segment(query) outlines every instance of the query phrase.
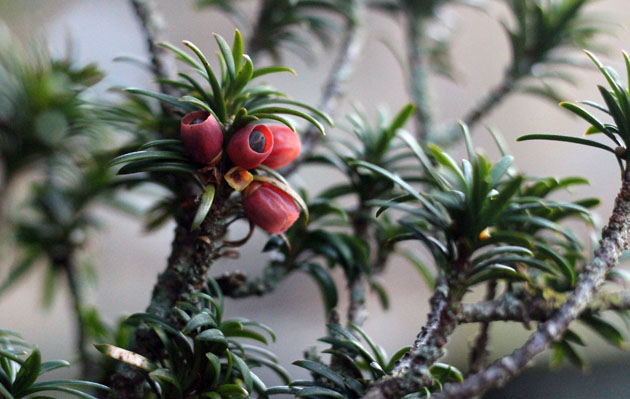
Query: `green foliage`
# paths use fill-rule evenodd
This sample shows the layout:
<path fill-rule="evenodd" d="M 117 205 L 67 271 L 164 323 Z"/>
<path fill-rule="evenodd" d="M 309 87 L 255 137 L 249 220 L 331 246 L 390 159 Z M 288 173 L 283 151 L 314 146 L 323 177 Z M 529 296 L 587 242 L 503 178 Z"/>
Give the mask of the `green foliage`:
<path fill-rule="evenodd" d="M 379 120 L 375 129 L 371 126 L 367 115 L 359 109 L 355 108 L 356 113 L 348 116 L 350 126 L 344 130 L 352 134 L 353 140 L 346 140 L 340 137 L 331 140 L 325 144 L 330 151 L 312 156 L 308 161 L 312 163 L 327 165 L 336 169 L 344 175 L 348 177 L 348 181 L 327 190 L 319 196 L 327 200 L 335 200 L 348 195 L 356 195 L 359 202 L 362 203 L 381 196 L 392 188 L 392 182 L 382 179 L 377 173 L 367 173 L 352 163 L 358 160 L 371 163 L 393 172 L 404 172 L 410 170 L 404 161 L 414 156 L 408 149 L 401 147 L 399 138 L 401 134 L 403 126 L 415 111 L 415 107 L 409 103 L 391 121 L 383 110 L 379 115 Z M 356 215 L 364 218 L 369 215 Z"/>
<path fill-rule="evenodd" d="M 514 82 L 525 77 L 532 77 L 542 80 L 543 84 L 523 84 L 518 87 L 520 91 L 542 96 L 555 102 L 559 101 L 556 91 L 548 82 L 555 80 L 575 85 L 575 80 L 571 74 L 557 68 L 560 66 L 580 66 L 580 62 L 565 50 L 574 50 L 589 49 L 595 51 L 602 50 L 593 40 L 602 33 L 611 32 L 610 25 L 606 19 L 587 14 L 585 7 L 594 1 L 590 0 L 505 0 L 513 15 L 515 24 L 511 27 L 504 23 L 504 27 L 508 36 L 512 51 L 512 62 L 507 74 Z"/>
<path fill-rule="evenodd" d="M 321 290 L 327 314 L 336 306 L 338 297 L 336 286 L 328 270 L 321 265 L 323 260 L 329 269 L 338 266 L 343 269 L 346 278 L 349 283 L 365 275 L 372 289 L 378 293 L 384 308 L 388 302 L 386 291 L 374 277 L 385 267 L 386 261 L 395 248 L 388 241 L 401 230 L 387 217 L 376 219 L 372 216 L 373 211 L 367 202 L 382 197 L 391 191 L 393 184 L 374 173 L 367 173 L 354 163 L 358 160 L 368 161 L 395 170 L 405 170 L 404 162 L 414 155 L 399 144 L 399 135 L 403 134 L 402 128 L 416 108 L 408 104 L 391 119 L 382 111 L 376 127 L 371 126 L 366 115 L 359 110 L 347 119 L 351 125 L 346 129 L 354 139 L 348 141 L 340 137 L 326 141 L 327 151 L 309 157 L 306 162 L 331 167 L 338 170 L 347 181 L 330 187 L 308 202 L 311 218 L 308 226 L 298 223 L 286 233 L 288 244 L 274 237 L 266 245 L 265 250 L 277 249 L 283 256 L 283 260 L 272 262 L 270 269 L 281 268 L 306 272 L 314 278 Z"/>
<path fill-rule="evenodd" d="M 22 205 L 6 216 L 17 250 L 17 256 L 7 275 L 3 275 L 0 284 L 0 296 L 41 262 L 47 265 L 47 277 L 45 281 L 44 298 L 47 303 L 55 291 L 54 283 L 60 271 L 75 261 L 75 253 L 84 246 L 89 228 L 97 224 L 88 212 L 88 207 L 112 192 L 115 186 L 111 185 L 112 176 L 108 169 L 107 157 L 103 155 L 111 145 L 104 124 L 94 106 L 85 99 L 85 91 L 99 81 L 102 75 L 94 65 L 78 67 L 71 58 L 53 59 L 42 45 L 21 46 L 1 24 L 0 30 L 0 96 L 0 161 L 5 175 L 4 188 L 8 187 L 17 173 L 24 169 L 37 167 L 46 177 L 32 185 L 31 192 Z"/>
<path fill-rule="evenodd" d="M 411 13 L 418 17 L 424 18 L 433 17 L 439 7 L 448 4 L 454 4 L 477 5 L 480 1 L 470 0 L 368 0 L 368 4 L 372 7 L 389 13 L 397 13 L 401 12 L 406 13 Z"/>
<path fill-rule="evenodd" d="M 360 109 L 348 118 L 350 138 L 326 142 L 326 151 L 310 156 L 308 162 L 336 168 L 346 180 L 303 202 L 279 173 L 261 166 L 251 171 L 259 181 L 272 181 L 287 191 L 304 210 L 304 223 L 298 223 L 284 236 L 272 235 L 264 249 L 278 251 L 263 276 L 274 284 L 292 271 L 302 271 L 313 277 L 321 289 L 327 314 L 337 307 L 339 294 L 330 270 L 340 266 L 349 285 L 363 277 L 387 307 L 387 293 L 376 279 L 393 253 L 400 253 L 412 263 L 432 287 L 436 279 L 415 251 L 399 250 L 401 241 L 421 242 L 448 284 L 450 305 L 456 304 L 474 284 L 502 280 L 507 294 L 525 292 L 535 298 L 564 300 L 586 265 L 583 244 L 563 222 L 573 216 L 592 223 L 589 211 L 599 200 L 588 198 L 570 203 L 553 200 L 554 192 L 588 182 L 580 178 L 532 178 L 514 171 L 510 154 L 494 163 L 474 150 L 468 131 L 463 128 L 468 158 L 458 163 L 438 146 L 420 144 L 402 127 L 417 109 L 407 104 L 391 119 L 381 112 L 376 127 Z M 255 68 L 238 30 L 230 46 L 219 34 L 214 36 L 218 48 L 216 69 L 193 42 L 182 42 L 192 53 L 167 43 L 160 43 L 190 70 L 173 78 L 159 77 L 163 92 L 132 88 L 120 91 L 126 100 L 116 105 L 95 108 L 84 101 L 84 92 L 101 77 L 93 66 L 78 68 L 70 60 L 56 61 L 40 50 L 23 50 L 0 35 L 0 156 L 8 180 L 36 161 L 46 159 L 46 179 L 34 187 L 32 198 L 14 224 L 19 256 L 7 279 L 0 286 L 0 295 L 37 264 L 47 264 L 46 292 L 52 293 L 59 270 L 68 272 L 94 223 L 87 208 L 119 187 L 155 183 L 170 193 L 149 211 L 149 227 L 155 227 L 194 202 L 197 212 L 185 222 L 199 229 L 219 197 L 226 206 L 219 215 L 222 228 L 245 216 L 221 178 L 232 165 L 227 156 L 212 166 L 192 162 L 178 135 L 181 115 L 201 109 L 216 117 L 227 144 L 235 132 L 251 123 L 280 122 L 295 130 L 292 116 L 302 119 L 324 133 L 324 123 L 333 124 L 327 115 L 255 80 L 267 75 L 294 71 L 282 66 Z M 111 373 L 114 358 L 142 370 L 154 398 L 243 398 L 281 394 L 313 398 L 361 398 L 370 384 L 388 375 L 408 348 L 401 349 L 390 358 L 357 326 L 329 325 L 329 336 L 319 340 L 330 345 L 328 365 L 317 356 L 293 363 L 311 372 L 312 380 L 292 382 L 271 351 L 241 341 L 246 338 L 264 344 L 276 337 L 265 325 L 244 319 L 225 319 L 223 296 L 214 280 L 206 291 L 191 294 L 186 302 L 179 302 L 168 320 L 148 313 L 133 314 L 116 333 L 109 330 L 93 309 L 75 306 L 85 336 L 111 342 L 96 347 L 107 356 L 102 368 Z M 583 14 L 589 0 L 506 0 L 515 22 L 506 27 L 514 57 L 506 75 L 508 86 L 530 77 L 543 79 L 543 86 L 522 84 L 517 89 L 556 98 L 546 79 L 572 82 L 571 74 L 551 69 L 551 65 L 578 65 L 564 50 L 593 45 L 592 39 L 608 26 Z M 306 58 L 311 57 L 312 36 L 328 47 L 336 28 L 330 16 L 341 15 L 352 25 L 359 0 L 264 0 L 249 45 L 253 53 L 267 52 L 277 60 L 285 47 Z M 12 399 L 56 391 L 83 398 L 93 398 L 82 389 L 107 389 L 99 384 L 73 380 L 38 382 L 39 374 L 65 366 L 67 362 L 41 362 L 40 353 L 11 332 L 0 330 L 0 396 Z M 614 148 L 588 139 L 548 135 L 524 136 L 522 140 L 540 138 L 581 143 L 614 153 L 622 169 L 630 156 L 630 95 L 614 71 L 589 54 L 612 88 L 599 87 L 606 104 L 584 103 L 611 116 L 614 123 L 604 123 L 580 106 L 564 102 L 560 105 L 592 124 L 586 134 L 603 133 L 615 143 Z M 464 0 L 373 0 L 366 4 L 392 13 L 408 15 L 410 23 L 432 22 L 443 5 L 469 3 Z M 582 314 L 580 321 L 617 348 L 625 345 L 625 336 L 596 309 Z M 110 163 L 111 151 L 93 138 L 100 127 L 99 119 L 128 132 L 131 137 Z M 567 360 L 583 365 L 577 346 L 585 344 L 579 335 L 570 330 L 553 345 L 553 364 Z M 448 72 L 448 41 L 429 34 L 418 43 L 436 69 Z M 449 364 L 429 364 L 434 384 L 406 397 L 428 397 L 446 382 L 462 382 L 462 374 Z M 133 347 L 131 327 L 155 338 L 150 359 L 123 348 Z M 277 374 L 285 385 L 268 389 L 252 369 L 263 365 Z M 198 6 L 215 6 L 243 20 L 237 1 L 197 0 Z M 216 258 L 225 247 L 236 247 L 249 240 L 251 230 L 243 240 L 216 242 Z M 195 249 L 176 242 L 173 250 L 194 253 Z M 120 179 L 112 182 L 110 166 L 117 166 Z M 630 57 L 624 56 L 630 77 Z M 618 311 L 617 315 L 628 319 L 628 312 Z"/>
<path fill-rule="evenodd" d="M 179 317 L 178 323 L 184 325 L 181 329 L 172 323 L 149 313 L 135 314 L 127 319 L 126 324 L 137 327 L 146 324 L 153 330 L 163 345 L 161 357 L 153 361 L 133 352 L 111 345 L 96 345 L 97 349 L 108 356 L 142 369 L 150 380 L 160 388 L 154 390 L 156 397 L 172 399 L 185 398 L 248 398 L 256 391 L 260 396 L 267 388 L 257 375 L 252 372 L 252 368 L 264 366 L 276 373 L 283 381 L 288 382 L 290 377 L 279 364 L 276 355 L 263 348 L 240 341 L 247 338 L 267 345 L 269 338 L 275 341 L 275 334 L 265 325 L 242 318 L 224 319 L 224 306 L 223 295 L 215 282 L 211 281 L 209 293 L 198 293 L 193 295 L 194 302 L 180 302 L 175 310 Z"/>
<path fill-rule="evenodd" d="M 630 95 L 628 89 L 622 84 L 618 75 L 612 68 L 603 66 L 593 54 L 586 52 L 606 79 L 611 89 L 602 86 L 598 87 L 606 105 L 601 105 L 591 101 L 582 102 L 598 111 L 602 112 L 613 119 L 613 123 L 604 123 L 583 107 L 572 103 L 564 102 L 559 105 L 588 122 L 590 126 L 586 131 L 584 135 L 603 134 L 613 142 L 613 147 L 588 139 L 550 134 L 534 134 L 520 137 L 517 141 L 536 140 L 540 139 L 547 140 L 569 142 L 598 148 L 614 154 L 619 164 L 620 169 L 623 175 L 624 167 L 623 161 L 627 162 L 630 158 L 630 153 L 627 149 L 630 142 Z M 630 57 L 624 52 L 624 58 L 628 75 L 630 77 Z"/>
<path fill-rule="evenodd" d="M 65 59 L 53 59 L 42 45 L 23 46 L 12 37 L 5 25 L 0 22 L 0 102 L 0 158 L 6 179 L 9 182 L 15 174 L 36 162 L 59 151 L 64 152 L 69 146 L 69 141 L 77 140 L 76 135 L 94 131 L 99 124 L 81 94 L 101 79 L 102 75 L 95 65 L 79 67 L 69 57 Z"/>
<path fill-rule="evenodd" d="M 436 264 L 444 273 L 467 287 L 489 280 L 504 279 L 515 281 L 523 280 L 534 284 L 533 277 L 540 274 L 564 287 L 573 286 L 576 280 L 576 260 L 581 259 L 582 245 L 572 232 L 558 223 L 570 217 L 590 217 L 587 207 L 595 205 L 598 201 L 585 200 L 574 203 L 564 203 L 546 199 L 547 195 L 561 188 L 584 183 L 584 179 L 529 179 L 510 170 L 513 159 L 507 154 L 495 165 L 474 151 L 468 132 L 463 128 L 469 157 L 459 165 L 437 146 L 429 146 L 436 166 L 432 163 L 420 147 L 408 141 L 418 158 L 429 186 L 422 193 L 397 175 L 375 165 L 363 162 L 357 164 L 381 175 L 399 186 L 404 193 L 389 201 L 373 201 L 374 205 L 382 206 L 379 213 L 387 209 L 399 209 L 406 216 L 399 222 L 408 230 L 395 237 L 394 241 L 419 240 L 430 251 Z"/>
<path fill-rule="evenodd" d="M 392 183 L 375 173 L 368 172 L 356 165 L 357 161 L 369 162 L 382 168 L 396 172 L 404 173 L 409 177 L 410 168 L 407 162 L 414 155 L 401 142 L 409 137 L 408 133 L 402 130 L 403 127 L 415 111 L 415 107 L 410 104 L 402 108 L 391 120 L 384 111 L 380 112 L 376 128 L 371 126 L 367 115 L 357 108 L 356 113 L 347 117 L 350 124 L 345 130 L 351 134 L 351 140 L 339 137 L 326 142 L 327 151 L 310 157 L 307 162 L 328 166 L 338 170 L 346 180 L 327 189 L 318 196 L 319 200 L 328 203 L 332 201 L 350 201 L 356 204 L 346 207 L 340 216 L 349 218 L 345 224 L 352 226 L 356 232 L 374 227 L 376 243 L 368 245 L 384 251 L 391 249 L 385 244 L 394 227 L 387 218 L 374 219 L 368 202 L 386 195 L 393 187 Z M 386 253 L 378 257 L 387 258 Z M 338 224 L 343 225 L 341 219 Z"/>
<path fill-rule="evenodd" d="M 280 50 L 287 49 L 307 60 L 312 60 L 312 45 L 306 32 L 318 39 L 325 46 L 331 46 L 332 37 L 336 30 L 335 26 L 326 12 L 341 13 L 350 7 L 351 0 L 263 0 L 261 10 L 249 44 L 251 51 L 256 52 L 267 52 L 276 60 L 280 59 Z"/>
<path fill-rule="evenodd" d="M 13 221 L 13 231 L 19 254 L 13 266 L 0 286 L 0 295 L 10 288 L 20 279 L 25 276 L 38 264 L 45 264 L 47 268 L 47 277 L 44 281 L 44 302 L 49 304 L 55 291 L 55 283 L 60 274 L 68 272 L 76 273 L 77 253 L 84 247 L 90 229 L 99 225 L 90 212 L 90 206 L 109 197 L 116 188 L 112 181 L 113 176 L 108 167 L 108 157 L 86 154 L 87 158 L 76 160 L 68 158 L 49 158 L 47 164 L 47 178 L 42 182 L 33 184 L 30 201 Z"/>
<path fill-rule="evenodd" d="M 323 46 L 331 46 L 332 38 L 337 29 L 330 15 L 336 14 L 344 16 L 349 19 L 353 17 L 352 12 L 353 3 L 357 0 L 266 0 L 261 3 L 261 8 L 250 38 L 248 49 L 252 54 L 267 53 L 277 62 L 281 61 L 281 50 L 288 50 L 308 61 L 313 61 L 311 37 L 316 38 Z M 235 5 L 236 1 L 214 0 L 196 0 L 199 7 L 214 6 L 241 21 L 247 22 L 243 12 Z"/>
<path fill-rule="evenodd" d="M 229 0 L 196 0 L 196 6 L 199 8 L 211 7 L 215 7 L 227 14 L 235 18 L 238 22 L 248 23 L 247 18 L 241 11 L 237 4 L 243 1 Z"/>
<path fill-rule="evenodd" d="M 456 76 L 450 53 L 454 30 L 450 23 L 440 17 L 440 9 L 446 5 L 464 5 L 481 8 L 480 4 L 484 1 L 469 0 L 370 0 L 366 3 L 372 8 L 390 15 L 395 18 L 403 16 L 409 18 L 408 24 L 415 24 L 416 29 L 422 33 L 421 46 L 420 50 L 426 58 L 427 66 L 431 72 L 455 81 Z M 396 53 L 394 46 L 390 45 L 392 53 Z M 399 62 L 402 67 L 404 63 L 399 55 Z"/>
<path fill-rule="evenodd" d="M 348 217 L 345 211 L 336 205 L 321 199 L 315 198 L 306 202 L 310 212 L 310 221 L 308 225 L 298 222 L 285 233 L 286 241 L 278 236 L 271 236 L 265 246 L 263 251 L 276 251 L 281 257 L 275 258 L 265 270 L 264 274 L 265 284 L 271 287 L 277 285 L 277 280 L 290 273 L 300 271 L 308 274 L 314 279 L 321 291 L 326 313 L 337 306 L 338 296 L 337 287 L 329 271 L 322 263 L 329 268 L 339 266 L 348 274 L 354 275 L 369 272 L 365 269 L 368 259 L 368 255 L 366 243 L 344 231 L 337 231 L 326 228 L 333 225 L 348 226 Z"/>
<path fill-rule="evenodd" d="M 96 389 L 106 391 L 110 389 L 103 385 L 91 382 L 79 380 L 51 380 L 39 381 L 41 376 L 56 369 L 71 366 L 67 361 L 59 360 L 42 362 L 39 349 L 25 342 L 17 333 L 7 330 L 0 330 L 0 395 L 5 399 L 34 398 L 51 398 L 50 394 L 57 392 L 63 393 L 67 397 L 75 397 L 85 399 L 97 399 L 94 395 L 84 392 Z"/>
<path fill-rule="evenodd" d="M 399 359 L 408 351 L 409 347 L 401 348 L 390 358 L 382 347 L 376 344 L 359 326 L 351 325 L 347 330 L 336 324 L 328 325 L 329 335 L 319 340 L 332 346 L 322 352 L 331 356 L 330 367 L 318 358 L 297 361 L 292 363 L 309 371 L 313 380 L 293 380 L 289 385 L 272 387 L 266 391 L 266 395 L 285 394 L 291 394 L 297 397 L 312 398 L 329 397 L 341 399 L 353 399 L 363 397 L 369 384 L 386 376 L 390 373 Z M 408 397 L 430 397 L 430 393 L 441 389 L 444 382 L 460 382 L 464 379 L 462 373 L 452 366 L 441 363 L 436 363 L 431 368 L 431 373 L 435 379 L 431 389 L 425 388 L 419 392 Z"/>

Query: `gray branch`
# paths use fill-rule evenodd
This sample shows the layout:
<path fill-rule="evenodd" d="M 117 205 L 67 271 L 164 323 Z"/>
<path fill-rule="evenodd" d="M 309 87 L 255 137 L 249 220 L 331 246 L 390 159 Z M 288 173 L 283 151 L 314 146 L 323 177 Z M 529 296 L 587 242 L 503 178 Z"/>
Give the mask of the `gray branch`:
<path fill-rule="evenodd" d="M 470 304 L 463 304 L 458 320 L 459 324 L 472 323 L 487 323 L 501 321 L 507 321 L 528 323 L 532 321 L 548 321 L 561 307 L 540 297 L 535 297 L 528 294 L 518 294 L 507 293 L 497 299 Z M 630 310 L 630 293 L 626 292 L 619 293 L 602 293 L 592 300 L 587 309 L 591 312 Z"/>
<path fill-rule="evenodd" d="M 75 249 L 68 249 L 66 254 L 58 260 L 57 267 L 64 271 L 67 281 L 72 302 L 75 320 L 76 338 L 76 349 L 79 356 L 81 368 L 81 378 L 88 380 L 92 380 L 98 376 L 98 364 L 92 359 L 88 350 L 88 335 L 83 314 L 83 306 L 84 298 L 79 279 L 78 272 L 74 259 Z"/>
<path fill-rule="evenodd" d="M 183 202 L 175 217 L 176 223 L 175 234 L 169 259 L 165 271 L 158 276 L 158 280 L 154 287 L 150 304 L 146 311 L 169 321 L 175 325 L 181 327 L 181 319 L 177 318 L 173 310 L 178 301 L 190 299 L 189 294 L 202 291 L 208 282 L 208 272 L 212 264 L 220 255 L 222 240 L 226 233 L 227 227 L 225 223 L 229 209 L 227 200 L 232 190 L 224 183 L 218 185 L 211 211 L 202 224 L 197 230 L 189 231 L 197 206 L 190 198 L 196 198 L 192 186 L 184 185 L 179 192 Z M 123 364 L 112 378 L 111 386 L 116 399 L 139 399 L 143 397 L 144 375 L 138 370 Z M 131 350 L 152 359 L 157 358 L 161 347 L 159 339 L 149 327 L 136 330 L 135 343 Z"/>
<path fill-rule="evenodd" d="M 283 263 L 274 262 L 265 268 L 261 276 L 253 278 L 249 278 L 245 273 L 241 271 L 227 272 L 215 278 L 222 291 L 225 296 L 235 298 L 245 298 L 253 296 L 263 296 L 274 291 L 277 287 L 294 269 L 290 269 Z"/>
<path fill-rule="evenodd" d="M 323 91 L 318 108 L 325 113 L 332 115 L 338 104 L 340 98 L 344 92 L 344 87 L 352 74 L 357 60 L 362 51 L 366 34 L 364 25 L 365 21 L 365 0 L 353 0 L 354 13 L 354 17 L 346 22 L 341 46 L 336 60 L 334 63 Z M 321 132 L 312 126 L 306 132 L 303 137 L 302 144 L 302 152 L 299 158 L 282 171 L 285 176 L 294 172 L 312 152 L 314 148 L 322 138 Z"/>
<path fill-rule="evenodd" d="M 349 304 L 347 313 L 348 323 L 361 327 L 367 318 L 368 314 L 366 303 L 366 298 L 367 282 L 364 275 L 360 274 L 350 281 L 348 287 L 350 296 L 349 297 Z"/>
<path fill-rule="evenodd" d="M 457 257 L 450 266 L 450 273 L 440 276 L 436 284 L 434 293 L 430 301 L 431 311 L 425 325 L 421 330 L 412 346 L 397 363 L 389 376 L 371 384 L 364 398 L 375 399 L 379 398 L 394 399 L 419 390 L 424 386 L 433 386 L 433 378 L 430 372 L 431 366 L 444 355 L 446 345 L 450 336 L 456 327 L 458 318 L 461 311 L 461 301 L 466 291 L 464 280 L 471 266 L 470 257 L 470 249 L 466 243 L 462 241 L 457 244 Z"/>
<path fill-rule="evenodd" d="M 501 82 L 483 97 L 462 119 L 462 120 L 471 130 L 487 115 L 491 112 L 515 89 L 517 80 L 512 75 L 510 71 L 508 71 Z M 463 137 L 458 123 L 441 132 L 434 132 L 428 137 L 428 141 L 442 147 L 449 147 L 455 144 Z"/>
<path fill-rule="evenodd" d="M 433 127 L 433 119 L 429 94 L 428 81 L 429 73 L 428 56 L 425 43 L 426 29 L 425 23 L 427 22 L 425 16 L 409 10 L 407 14 L 407 37 L 409 72 L 411 96 L 417 107 L 417 111 L 415 114 L 417 129 L 417 137 L 419 142 L 424 142 L 432 135 Z"/>
<path fill-rule="evenodd" d="M 437 282 L 434 294 L 431 299 L 431 310 L 426 324 L 418 335 L 412 347 L 398 363 L 392 371 L 392 375 L 372 384 L 363 398 L 375 399 L 379 398 L 386 399 L 398 398 L 407 393 L 419 390 L 423 386 L 431 386 L 433 381 L 428 368 L 444 353 L 443 347 L 456 324 L 458 303 L 457 298 L 449 287 L 446 278 L 442 277 Z"/>
<path fill-rule="evenodd" d="M 131 5 L 141 26 L 145 38 L 148 54 L 149 52 L 152 69 L 152 73 L 156 79 L 163 78 L 168 78 L 172 76 L 174 67 L 172 58 L 168 54 L 165 49 L 157 45 L 161 40 L 160 39 L 163 24 L 163 20 L 157 10 L 153 0 L 130 0 Z M 177 90 L 172 86 L 165 83 L 158 83 L 160 91 L 165 94 L 174 95 L 178 96 Z"/>
<path fill-rule="evenodd" d="M 478 372 L 487 363 L 487 359 L 489 354 L 488 349 L 490 322 L 486 321 L 481 323 L 478 334 L 475 338 L 469 358 L 469 372 L 470 374 Z M 486 301 L 490 301 L 494 299 L 496 295 L 497 285 L 497 281 L 494 280 L 487 283 Z"/>
<path fill-rule="evenodd" d="M 622 252 L 628 248 L 628 236 L 630 228 L 630 173 L 627 169 L 624 176 L 622 187 L 615 201 L 615 206 L 608 225 L 603 231 L 601 243 L 592 260 L 582 274 L 574 291 L 558 311 L 547 321 L 539 326 L 537 330 L 523 346 L 511 354 L 500 359 L 484 370 L 467 378 L 461 384 L 448 384 L 443 391 L 433 397 L 440 399 L 468 398 L 481 394 L 489 389 L 500 386 L 522 371 L 525 366 L 537 355 L 546 349 L 548 345 L 561 337 L 568 327 L 589 305 L 597 288 L 603 283 L 607 272 L 616 265 Z"/>

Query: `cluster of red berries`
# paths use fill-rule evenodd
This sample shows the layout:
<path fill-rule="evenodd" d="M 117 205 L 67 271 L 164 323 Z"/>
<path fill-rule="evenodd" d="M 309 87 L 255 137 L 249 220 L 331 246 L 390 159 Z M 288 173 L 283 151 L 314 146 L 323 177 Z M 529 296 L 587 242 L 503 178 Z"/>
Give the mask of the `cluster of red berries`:
<path fill-rule="evenodd" d="M 296 132 L 283 125 L 272 125 L 254 124 L 242 128 L 234 133 L 227 144 L 226 151 L 229 158 L 235 166 L 225 174 L 225 179 L 234 188 L 242 194 L 244 211 L 249 220 L 268 232 L 276 234 L 284 233 L 298 218 L 300 213 L 299 207 L 290 195 L 272 184 L 253 180 L 253 176 L 247 170 L 263 165 L 275 169 L 285 166 L 295 160 L 301 151 L 301 141 Z M 221 127 L 213 115 L 204 111 L 197 111 L 185 115 L 181 121 L 181 137 L 183 144 L 193 161 L 206 165 L 215 165 L 222 158 L 224 137 Z"/>

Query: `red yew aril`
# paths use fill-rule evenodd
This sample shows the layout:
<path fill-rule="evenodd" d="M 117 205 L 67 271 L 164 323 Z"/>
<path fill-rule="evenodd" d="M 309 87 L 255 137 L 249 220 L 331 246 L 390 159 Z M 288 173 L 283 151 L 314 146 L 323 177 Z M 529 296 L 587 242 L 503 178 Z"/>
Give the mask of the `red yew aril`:
<path fill-rule="evenodd" d="M 274 145 L 274 139 L 271 131 L 266 125 L 249 125 L 239 130 L 233 135 L 228 144 L 227 149 L 228 155 L 234 164 L 245 169 L 251 169 L 260 165 L 270 154 Z"/>
<path fill-rule="evenodd" d="M 301 141 L 299 136 L 295 131 L 284 125 L 268 125 L 268 127 L 272 132 L 274 143 L 271 153 L 262 164 L 273 169 L 278 169 L 294 161 L 299 155 L 301 151 Z"/>
<path fill-rule="evenodd" d="M 280 234 L 286 231 L 299 218 L 300 210 L 298 206 L 291 196 L 280 189 L 270 184 L 257 182 L 255 181 L 248 186 L 243 192 L 243 206 L 245 213 L 249 220 L 269 233 Z"/>
<path fill-rule="evenodd" d="M 203 164 L 210 164 L 216 161 L 222 152 L 223 140 L 223 133 L 221 128 L 214 116 L 205 111 L 196 111 L 187 114 L 181 119 L 180 130 L 181 137 L 183 144 L 193 161 Z"/>

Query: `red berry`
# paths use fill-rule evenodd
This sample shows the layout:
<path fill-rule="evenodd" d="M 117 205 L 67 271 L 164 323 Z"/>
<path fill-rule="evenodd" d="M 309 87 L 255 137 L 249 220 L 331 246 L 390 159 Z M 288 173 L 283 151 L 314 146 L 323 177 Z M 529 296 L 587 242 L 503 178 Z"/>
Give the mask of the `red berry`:
<path fill-rule="evenodd" d="M 181 120 L 180 131 L 183 144 L 193 161 L 204 164 L 210 164 L 215 161 L 222 151 L 223 139 L 223 133 L 219 124 L 213 115 L 205 111 L 197 111 L 186 114 Z"/>
<path fill-rule="evenodd" d="M 268 127 L 272 132 L 274 143 L 271 153 L 262 164 L 273 169 L 278 169 L 294 161 L 299 155 L 301 151 L 301 141 L 299 135 L 288 127 L 284 125 L 269 125 Z"/>
<path fill-rule="evenodd" d="M 243 192 L 243 206 L 245 213 L 249 220 L 269 233 L 278 234 L 285 232 L 299 217 L 300 213 L 300 209 L 291 196 L 273 185 L 267 183 L 253 182 Z"/>
<path fill-rule="evenodd" d="M 228 155 L 234 164 L 245 169 L 251 169 L 256 167 L 262 163 L 270 154 L 274 145 L 274 139 L 271 131 L 266 125 L 249 125 L 237 131 L 230 140 L 227 147 L 227 151 Z"/>

